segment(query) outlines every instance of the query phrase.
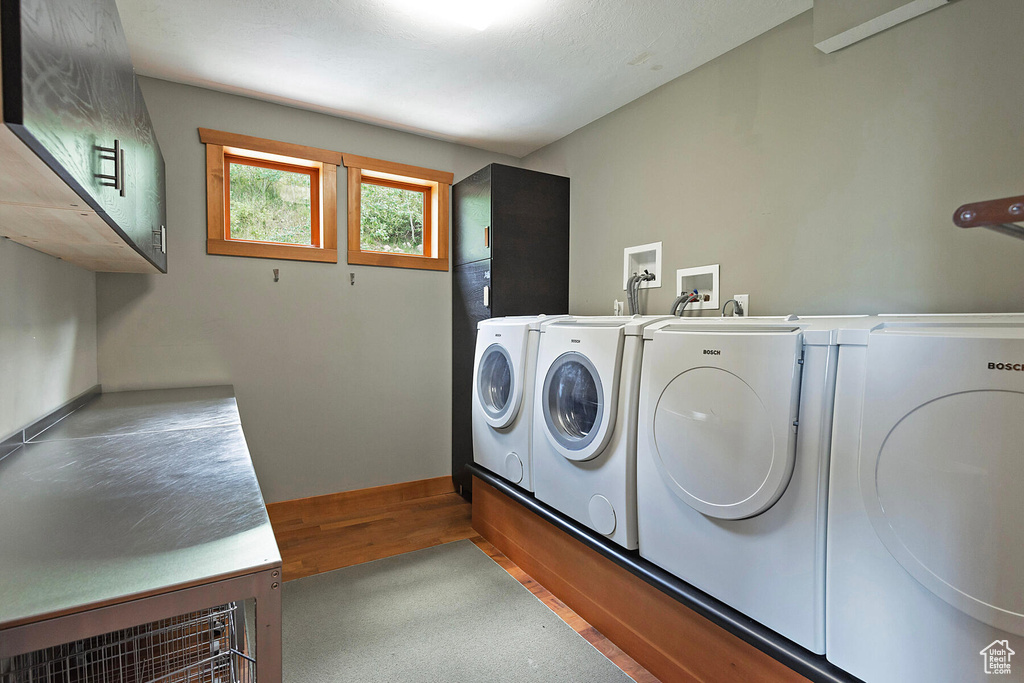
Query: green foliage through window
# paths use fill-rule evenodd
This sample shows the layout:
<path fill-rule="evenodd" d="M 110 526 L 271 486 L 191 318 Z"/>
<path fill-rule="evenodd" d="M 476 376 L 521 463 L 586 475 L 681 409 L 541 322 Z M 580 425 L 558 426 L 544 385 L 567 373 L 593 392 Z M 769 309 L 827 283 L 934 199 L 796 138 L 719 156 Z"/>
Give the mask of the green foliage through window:
<path fill-rule="evenodd" d="M 230 172 L 230 235 L 232 239 L 251 240 L 303 245 L 312 245 L 310 175 L 231 162 L 229 166 Z"/>
<path fill-rule="evenodd" d="M 360 216 L 361 220 L 361 250 L 372 251 L 423 255 L 424 192 L 390 187 L 364 182 L 361 186 Z"/>

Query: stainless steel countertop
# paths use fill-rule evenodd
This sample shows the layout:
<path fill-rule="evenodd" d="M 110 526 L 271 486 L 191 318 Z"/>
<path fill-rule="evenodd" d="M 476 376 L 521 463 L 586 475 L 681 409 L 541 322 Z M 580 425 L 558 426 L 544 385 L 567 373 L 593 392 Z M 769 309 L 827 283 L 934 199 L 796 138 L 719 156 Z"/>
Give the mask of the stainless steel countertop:
<path fill-rule="evenodd" d="M 178 430 L 227 425 L 240 425 L 240 420 L 232 386 L 215 386 L 198 388 L 103 393 L 80 409 L 33 438 L 33 442 Z"/>
<path fill-rule="evenodd" d="M 277 566 L 281 560 L 243 434 L 231 387 L 105 393 L 0 461 L 0 629 Z"/>

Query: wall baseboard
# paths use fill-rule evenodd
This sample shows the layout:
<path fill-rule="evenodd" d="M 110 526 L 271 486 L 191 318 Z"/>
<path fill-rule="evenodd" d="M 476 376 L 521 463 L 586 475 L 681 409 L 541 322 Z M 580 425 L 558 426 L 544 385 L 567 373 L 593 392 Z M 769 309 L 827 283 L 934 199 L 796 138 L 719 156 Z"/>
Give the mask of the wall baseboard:
<path fill-rule="evenodd" d="M 266 507 L 274 527 L 285 526 L 290 522 L 300 522 L 304 519 L 335 516 L 433 496 L 454 493 L 454 486 L 450 475 L 433 478 L 413 481 L 270 503 Z"/>
<path fill-rule="evenodd" d="M 806 678 L 661 592 L 634 575 L 523 507 L 478 477 L 474 482 L 473 528 L 541 585 L 562 601 L 652 674 L 665 681 L 723 682 L 760 681 L 767 683 L 807 683 Z"/>

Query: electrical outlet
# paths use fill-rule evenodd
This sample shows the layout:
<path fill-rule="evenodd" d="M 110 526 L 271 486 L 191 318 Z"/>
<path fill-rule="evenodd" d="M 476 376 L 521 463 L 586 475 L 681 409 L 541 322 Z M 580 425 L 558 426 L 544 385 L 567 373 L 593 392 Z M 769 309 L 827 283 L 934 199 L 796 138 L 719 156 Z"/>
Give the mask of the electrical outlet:
<path fill-rule="evenodd" d="M 733 317 L 742 316 L 746 316 L 750 315 L 749 308 L 749 294 L 738 294 L 733 296 L 733 297 L 741 307 L 740 309 L 733 309 Z"/>
<path fill-rule="evenodd" d="M 624 315 L 624 302 L 619 300 L 614 300 L 613 305 L 613 315 L 620 316 Z"/>

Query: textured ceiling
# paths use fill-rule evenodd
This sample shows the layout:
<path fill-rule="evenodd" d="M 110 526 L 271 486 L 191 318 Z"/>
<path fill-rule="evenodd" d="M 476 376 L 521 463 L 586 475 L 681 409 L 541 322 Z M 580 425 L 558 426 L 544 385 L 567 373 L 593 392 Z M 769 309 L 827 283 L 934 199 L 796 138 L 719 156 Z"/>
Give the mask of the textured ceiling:
<path fill-rule="evenodd" d="M 426 10 L 428 0 L 117 0 L 137 71 L 144 75 L 241 94 L 366 121 L 520 157 L 554 141 L 810 8 L 813 0 L 633 0 L 469 0 L 494 12 L 489 27 L 482 31 Z"/>

